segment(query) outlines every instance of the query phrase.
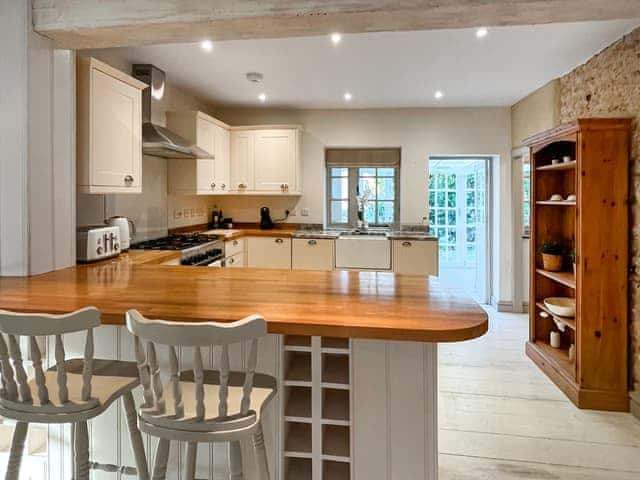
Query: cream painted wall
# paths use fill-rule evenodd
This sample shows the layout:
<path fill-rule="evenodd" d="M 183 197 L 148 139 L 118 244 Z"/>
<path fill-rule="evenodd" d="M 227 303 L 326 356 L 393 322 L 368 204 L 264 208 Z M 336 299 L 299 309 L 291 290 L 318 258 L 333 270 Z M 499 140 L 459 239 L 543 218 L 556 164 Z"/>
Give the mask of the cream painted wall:
<path fill-rule="evenodd" d="M 555 79 L 533 92 L 515 104 L 511 107 L 512 125 L 512 144 L 514 148 L 522 145 L 524 140 L 528 137 L 539 132 L 555 127 L 559 124 L 560 112 L 560 101 L 559 103 L 560 88 L 559 79 Z"/>
<path fill-rule="evenodd" d="M 297 216 L 289 218 L 289 222 L 324 223 L 325 182 L 324 151 L 326 147 L 346 146 L 375 147 L 400 147 L 402 151 L 401 178 L 401 223 L 427 223 L 427 160 L 430 155 L 446 154 L 495 155 L 500 157 L 491 171 L 494 178 L 493 206 L 494 228 L 492 239 L 497 254 L 492 261 L 494 295 L 497 300 L 508 303 L 511 299 L 512 266 L 510 188 L 511 119 L 509 108 L 467 108 L 362 110 L 228 109 L 216 108 L 213 116 L 232 125 L 290 123 L 301 124 L 304 129 L 302 146 L 303 168 L 303 196 L 299 199 L 287 199 L 215 197 L 215 204 L 236 221 L 258 221 L 260 205 L 270 206 L 274 217 L 282 216 L 285 208 L 297 210 Z M 306 217 L 299 216 L 302 208 L 308 208 L 310 215 Z"/>
<path fill-rule="evenodd" d="M 143 155 L 142 170 L 142 193 L 131 195 L 98 195 L 78 194 L 77 205 L 78 225 L 96 224 L 113 215 L 123 215 L 132 218 L 137 228 L 136 241 L 166 235 L 169 228 L 206 223 L 209 217 L 209 206 L 211 199 L 207 197 L 167 195 L 167 159 Z M 165 112 L 173 110 L 200 110 L 208 113 L 212 111 L 210 105 L 172 86 L 169 75 L 164 97 L 158 106 L 157 111 L 152 112 L 152 121 L 160 125 L 166 125 Z M 79 55 L 93 56 L 128 74 L 131 72 L 131 64 L 123 58 L 121 52 L 115 49 L 81 51 Z M 181 219 L 174 219 L 174 213 L 178 210 L 182 211 Z M 191 215 L 192 210 L 196 216 Z"/>

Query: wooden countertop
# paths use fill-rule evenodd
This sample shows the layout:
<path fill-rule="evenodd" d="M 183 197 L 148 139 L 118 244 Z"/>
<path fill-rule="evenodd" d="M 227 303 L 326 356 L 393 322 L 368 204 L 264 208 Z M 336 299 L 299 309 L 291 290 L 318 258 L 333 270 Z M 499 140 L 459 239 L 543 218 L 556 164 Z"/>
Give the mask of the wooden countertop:
<path fill-rule="evenodd" d="M 73 267 L 32 277 L 0 277 L 0 309 L 27 312 L 63 313 L 91 305 L 101 310 L 103 324 L 124 324 L 124 313 L 134 307 L 147 317 L 181 321 L 233 321 L 254 313 L 261 314 L 268 321 L 269 333 L 438 342 L 463 341 L 484 335 L 488 327 L 487 315 L 473 300 L 442 290 L 437 279 L 388 273 L 335 271 L 330 272 L 242 269 L 229 269 L 141 264 L 143 254 L 153 263 L 168 252 L 132 252 L 109 261 Z"/>

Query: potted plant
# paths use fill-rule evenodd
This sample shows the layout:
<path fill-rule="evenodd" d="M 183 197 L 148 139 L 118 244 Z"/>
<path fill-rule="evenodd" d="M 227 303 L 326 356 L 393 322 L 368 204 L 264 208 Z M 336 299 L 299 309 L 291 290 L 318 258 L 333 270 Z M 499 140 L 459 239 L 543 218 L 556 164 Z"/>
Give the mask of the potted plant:
<path fill-rule="evenodd" d="M 569 254 L 568 255 L 570 260 L 573 267 L 573 272 L 575 276 L 576 274 L 576 253 L 575 248 L 572 248 L 569 252 Z"/>
<path fill-rule="evenodd" d="M 562 255 L 563 251 L 561 243 L 547 240 L 542 243 L 540 248 L 540 252 L 542 256 L 543 266 L 544 270 L 555 272 L 562 270 L 563 257 Z"/>

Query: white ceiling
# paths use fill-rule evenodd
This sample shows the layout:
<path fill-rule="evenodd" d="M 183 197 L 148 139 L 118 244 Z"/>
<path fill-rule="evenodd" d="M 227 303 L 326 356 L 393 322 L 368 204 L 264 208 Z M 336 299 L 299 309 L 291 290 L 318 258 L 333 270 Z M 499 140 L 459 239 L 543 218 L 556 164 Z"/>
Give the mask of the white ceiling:
<path fill-rule="evenodd" d="M 473 29 L 344 35 L 340 44 L 334 47 L 328 36 L 216 42 L 212 52 L 205 52 L 196 44 L 175 44 L 121 49 L 128 61 L 154 64 L 166 71 L 169 81 L 212 103 L 231 105 L 259 105 L 258 94 L 264 92 L 269 96 L 265 106 L 304 108 L 372 108 L 444 106 L 506 106 L 514 103 L 548 81 L 569 71 L 640 24 L 640 19 L 490 28 L 487 37 L 478 40 Z M 259 85 L 249 83 L 244 77 L 249 70 L 264 73 L 264 81 Z M 445 93 L 440 101 L 433 99 L 437 88 Z M 354 95 L 348 104 L 342 99 L 347 90 Z"/>

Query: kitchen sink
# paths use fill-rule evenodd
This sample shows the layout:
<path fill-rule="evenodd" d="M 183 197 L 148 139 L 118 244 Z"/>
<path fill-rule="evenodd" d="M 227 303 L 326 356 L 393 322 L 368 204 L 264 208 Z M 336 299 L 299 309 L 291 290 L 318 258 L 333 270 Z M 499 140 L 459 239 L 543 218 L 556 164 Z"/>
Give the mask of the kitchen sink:
<path fill-rule="evenodd" d="M 356 229 L 354 230 L 341 232 L 339 236 L 379 236 L 386 237 L 389 233 L 388 231 L 374 230 L 362 230 Z"/>

